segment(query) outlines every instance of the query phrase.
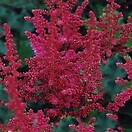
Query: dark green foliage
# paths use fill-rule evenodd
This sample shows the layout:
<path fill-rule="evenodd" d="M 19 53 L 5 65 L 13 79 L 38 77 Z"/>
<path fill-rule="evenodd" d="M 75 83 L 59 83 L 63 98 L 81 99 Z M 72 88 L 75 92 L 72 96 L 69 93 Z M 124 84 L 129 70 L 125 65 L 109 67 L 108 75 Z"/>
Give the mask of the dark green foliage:
<path fill-rule="evenodd" d="M 7 101 L 8 99 L 9 101 L 8 96 L 4 90 L 4 87 L 1 83 L 0 86 L 0 100 Z"/>
<path fill-rule="evenodd" d="M 128 101 L 127 101 L 124 107 L 120 109 L 119 114 L 119 121 L 123 128 L 125 128 L 125 130 L 123 131 L 127 132 L 131 132 L 132 130 L 132 124 L 131 126 L 132 122 L 132 99 Z"/>
<path fill-rule="evenodd" d="M 118 124 L 116 122 L 106 117 L 106 113 L 100 113 L 99 115 L 98 113 L 97 120 L 95 123 L 95 129 L 96 127 L 95 132 L 106 132 L 104 131 L 108 128 L 116 128 L 116 124 Z"/>
<path fill-rule="evenodd" d="M 69 117 L 65 118 L 67 117 L 63 117 L 60 122 L 60 125 L 58 127 L 54 127 L 53 130 L 53 132 L 77 132 L 75 131 L 70 129 L 69 126 L 70 124 L 74 124 L 77 125 L 77 123 L 75 119 L 71 117 Z"/>
<path fill-rule="evenodd" d="M 116 78 L 119 77 L 125 78 L 126 76 L 126 72 L 122 69 L 118 67 L 117 67 L 116 63 L 118 62 L 122 62 L 124 61 L 122 57 L 120 55 L 116 55 L 114 56 L 113 56 L 109 59 L 108 60 L 106 65 L 103 65 L 101 66 L 103 79 L 103 84 L 102 84 L 105 91 L 106 92 L 105 97 L 106 101 L 112 101 L 114 100 L 114 96 L 118 93 L 120 92 L 121 88 L 121 86 L 117 85 L 115 82 Z"/>
<path fill-rule="evenodd" d="M 8 118 L 9 120 L 12 116 L 12 111 L 11 111 L 5 107 L 4 106 L 0 106 L 0 123 L 6 124 L 8 122 Z"/>

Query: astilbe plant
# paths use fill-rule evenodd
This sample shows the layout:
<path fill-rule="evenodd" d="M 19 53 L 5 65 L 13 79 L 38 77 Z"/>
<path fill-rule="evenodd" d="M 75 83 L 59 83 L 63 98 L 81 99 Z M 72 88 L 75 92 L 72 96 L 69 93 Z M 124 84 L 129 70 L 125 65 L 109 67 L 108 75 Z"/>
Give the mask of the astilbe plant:
<path fill-rule="evenodd" d="M 77 0 L 69 0 L 65 1 L 61 0 L 46 0 L 48 10 L 42 10 L 40 9 L 32 10 L 34 17 L 25 17 L 26 20 L 34 24 L 36 31 L 34 34 L 28 31 L 25 32 L 30 41 L 30 43 L 35 55 L 29 59 L 25 59 L 28 67 L 28 72 L 20 72 L 19 70 L 21 63 L 13 42 L 9 26 L 4 23 L 4 29 L 6 37 L 6 42 L 5 44 L 7 51 L 3 59 L 0 59 L 0 76 L 1 74 L 0 82 L 5 86 L 5 90 L 11 99 L 8 101 L 1 101 L 1 105 L 5 105 L 14 112 L 13 116 L 6 125 L 1 124 L 1 130 L 19 131 L 23 132 L 28 131 L 30 132 L 35 131 L 39 132 L 42 131 L 48 132 L 52 131 L 52 126 L 56 124 L 64 116 L 72 116 L 76 118 L 78 122 L 78 125 L 70 125 L 71 128 L 80 132 L 85 131 L 90 132 L 94 131 L 94 126 L 95 118 L 92 118 L 87 124 L 83 124 L 80 119 L 85 118 L 94 110 L 99 110 L 100 112 L 107 111 L 107 117 L 112 119 L 118 121 L 117 113 L 120 107 L 124 105 L 127 100 L 129 100 L 132 94 L 132 88 L 124 89 L 115 98 L 115 102 L 111 102 L 106 106 L 102 104 L 105 91 L 104 92 L 102 85 L 102 77 L 100 69 L 100 65 L 103 63 L 107 63 L 107 59 L 117 53 L 124 55 L 132 50 L 126 47 L 126 43 L 131 40 L 132 24 L 132 19 L 128 17 L 128 23 L 120 25 L 119 21 L 123 14 L 115 11 L 120 7 L 114 0 L 107 0 L 108 3 L 106 9 L 103 10 L 103 16 L 97 20 L 93 12 L 89 11 L 89 19 L 85 20 L 82 19 L 82 14 L 88 3 L 88 0 L 84 0 L 81 5 L 74 9 Z M 28 110 L 26 105 L 32 101 L 37 102 L 41 102 L 44 104 L 44 108 L 35 113 L 32 109 Z M 128 73 L 128 80 L 132 80 L 131 73 L 132 61 L 128 60 L 125 64 L 119 64 L 121 68 L 125 68 Z M 79 29 L 83 26 L 87 27 L 86 34 L 82 34 Z M 109 128 L 105 131 L 115 131 Z"/>

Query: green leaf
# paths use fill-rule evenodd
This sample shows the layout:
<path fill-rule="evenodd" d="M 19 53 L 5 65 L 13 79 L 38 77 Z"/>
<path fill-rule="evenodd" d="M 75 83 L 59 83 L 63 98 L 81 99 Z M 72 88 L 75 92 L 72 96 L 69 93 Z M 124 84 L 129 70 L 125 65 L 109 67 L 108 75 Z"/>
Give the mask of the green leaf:
<path fill-rule="evenodd" d="M 115 81 L 117 78 L 118 77 L 126 77 L 126 73 L 125 70 L 118 67 L 117 67 L 116 63 L 118 62 L 122 62 L 123 60 L 123 59 L 119 54 L 115 54 L 117 55 L 113 56 L 109 59 L 108 60 L 106 64 L 101 66 L 101 69 L 103 78 L 103 82 L 102 84 L 105 91 L 106 92 L 105 97 L 105 101 L 107 102 L 112 101 L 114 100 L 114 96 L 121 91 L 122 87 L 116 84 Z"/>
<path fill-rule="evenodd" d="M 58 127 L 54 127 L 53 130 L 53 132 L 77 132 L 74 130 L 70 129 L 69 125 L 72 124 L 76 124 L 76 120 L 72 117 L 63 117 L 60 122 L 60 125 Z"/>
<path fill-rule="evenodd" d="M 21 60 L 22 60 L 22 64 L 24 67 L 25 63 L 25 60 L 23 59 L 28 58 L 29 58 L 34 55 L 34 53 L 30 45 L 29 45 L 27 40 L 24 40 L 20 42 L 17 48 L 18 49 L 18 53 Z"/>
<path fill-rule="evenodd" d="M 100 113 L 97 118 L 97 121 L 95 123 L 95 132 L 106 132 L 104 131 L 108 128 L 115 128 L 116 126 L 116 122 L 106 117 L 106 113 Z"/>
<path fill-rule="evenodd" d="M 126 44 L 125 46 L 127 47 L 131 47 L 132 45 L 132 40 L 129 40 Z"/>

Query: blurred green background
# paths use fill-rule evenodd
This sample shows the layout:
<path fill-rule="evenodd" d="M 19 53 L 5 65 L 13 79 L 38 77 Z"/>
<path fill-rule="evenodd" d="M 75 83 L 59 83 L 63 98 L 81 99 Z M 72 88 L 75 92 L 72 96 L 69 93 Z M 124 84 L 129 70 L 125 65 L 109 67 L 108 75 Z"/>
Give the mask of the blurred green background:
<path fill-rule="evenodd" d="M 23 61 L 22 66 L 22 70 L 26 70 L 26 66 L 24 62 L 24 58 L 28 58 L 32 56 L 34 54 L 31 48 L 28 40 L 24 34 L 24 30 L 25 32 L 27 30 L 32 32 L 34 31 L 34 27 L 31 23 L 27 22 L 24 20 L 24 16 L 32 16 L 31 10 L 34 9 L 39 9 L 37 8 L 45 9 L 46 7 L 45 2 L 42 0 L 0 0 L 0 55 L 1 57 L 5 54 L 6 50 L 4 46 L 4 35 L 3 31 L 2 26 L 5 22 L 8 23 L 11 28 L 12 33 L 14 37 L 14 39 L 20 58 Z M 111 57 L 108 61 L 107 65 L 102 65 L 101 67 L 103 78 L 103 84 L 102 84 L 106 92 L 105 97 L 106 105 L 109 101 L 113 101 L 114 97 L 114 95 L 120 92 L 121 88 L 121 87 L 116 84 L 114 80 L 119 76 L 124 78 L 126 77 L 126 73 L 123 69 L 117 68 L 116 63 L 117 62 L 123 62 L 123 58 L 119 55 L 116 55 Z M 89 118 L 93 116 L 97 117 L 97 121 L 95 123 L 96 128 L 95 132 L 105 132 L 106 128 L 114 128 L 116 129 L 119 124 L 123 126 L 125 132 L 132 132 L 132 100 L 131 100 L 126 103 L 126 105 L 119 112 L 119 123 L 117 123 L 111 120 L 106 118 L 105 113 L 100 113 L 97 111 L 93 111 L 90 115 L 86 121 L 90 119 Z M 98 18 L 101 14 L 102 9 L 106 6 L 107 2 L 104 0 L 90 0 L 89 5 L 88 5 L 86 10 L 84 11 L 82 16 L 85 18 L 89 10 L 93 10 L 94 11 L 97 18 L 98 20 Z M 130 0 L 117 0 L 117 1 L 121 6 L 122 7 L 118 10 L 122 12 L 123 12 L 124 18 L 123 16 L 122 23 L 126 23 L 127 22 L 127 18 L 128 16 L 132 16 L 132 1 Z M 53 131 L 56 132 L 75 132 L 67 126 L 71 123 L 76 124 L 76 123 L 75 119 L 71 117 L 67 117 L 62 119 L 59 126 L 58 127 L 54 127 Z M 8 120 L 12 115 L 12 112 L 5 107 L 0 107 L 0 122 L 6 124 Z M 3 92 L 4 87 L 0 84 L 0 100 L 8 100 L 8 97 L 4 91 Z M 42 106 L 36 106 L 40 104 L 33 104 L 32 108 L 35 107 L 39 108 Z M 82 0 L 78 0 L 78 1 L 77 5 L 81 4 Z M 131 52 L 129 55 L 131 56 Z M 131 42 L 130 45 L 132 45 Z"/>

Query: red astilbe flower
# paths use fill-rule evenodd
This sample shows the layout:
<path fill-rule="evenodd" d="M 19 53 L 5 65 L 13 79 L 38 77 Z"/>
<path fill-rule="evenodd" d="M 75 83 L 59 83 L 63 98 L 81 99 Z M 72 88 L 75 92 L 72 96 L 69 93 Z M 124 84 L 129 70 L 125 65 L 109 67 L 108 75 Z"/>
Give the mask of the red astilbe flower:
<path fill-rule="evenodd" d="M 117 65 L 121 68 L 125 69 L 127 73 L 129 81 L 130 80 L 132 80 L 132 69 L 131 71 L 132 65 L 132 59 L 127 57 L 123 58 L 125 59 L 126 63 L 122 64 L 123 63 L 117 63 Z"/>
<path fill-rule="evenodd" d="M 13 116 L 9 121 L 7 125 L 7 126 L 2 125 L 1 124 L 0 129 L 4 131 L 5 130 L 16 131 L 18 130 L 22 132 L 29 131 L 40 131 L 45 130 L 46 132 L 50 132 L 51 130 L 49 123 L 48 125 L 49 120 L 48 118 L 44 118 L 43 112 L 42 111 L 38 111 L 38 113 L 34 113 L 30 111 L 26 113 L 25 108 L 26 110 L 26 105 L 20 97 L 19 95 L 19 91 L 21 84 L 21 80 L 17 78 L 23 77 L 22 76 L 22 74 L 17 71 L 21 64 L 17 54 L 17 52 L 14 48 L 15 45 L 13 43 L 12 36 L 10 32 L 10 30 L 7 24 L 4 24 L 4 29 L 6 37 L 6 41 L 5 45 L 7 49 L 6 54 L 4 58 L 10 64 L 4 64 L 4 63 L 0 58 L 0 65 L 1 69 L 0 70 L 0 74 L 2 75 L 1 82 L 6 88 L 5 90 L 8 94 L 10 98 L 9 102 L 5 102 L 6 107 L 13 111 Z"/>
<path fill-rule="evenodd" d="M 132 66 L 132 60 L 129 58 L 127 57 L 123 58 L 127 61 L 123 64 L 124 63 L 117 63 L 117 67 L 118 66 L 121 68 L 125 69 L 127 73 L 127 79 L 117 78 L 116 83 L 119 85 L 123 86 L 124 89 L 119 93 L 115 96 L 115 98 L 114 102 L 109 102 L 109 104 L 107 106 L 107 110 L 111 111 L 117 114 L 117 113 L 120 109 L 120 108 L 125 106 L 125 103 L 131 99 L 132 95 L 132 89 L 131 85 L 130 88 L 126 88 L 126 84 L 130 82 L 128 81 L 131 81 L 132 79 L 131 72 L 132 74 L 131 70 Z M 113 115 L 109 114 L 111 115 L 106 115 L 110 118 L 114 120 L 114 119 L 118 119 L 118 115 L 112 114 Z M 119 131 L 123 131 L 123 128 L 121 127 L 118 128 Z M 108 129 L 107 131 L 112 131 Z"/>
<path fill-rule="evenodd" d="M 117 84 L 123 86 L 125 88 L 126 88 L 126 84 L 130 82 L 132 79 L 132 69 L 131 71 L 132 65 L 132 59 L 129 57 L 124 57 L 124 58 L 126 62 L 127 63 L 122 64 L 124 63 L 117 63 L 117 67 L 118 66 L 123 69 L 127 72 L 127 78 L 125 79 L 118 77 L 115 81 Z"/>
<path fill-rule="evenodd" d="M 97 21 L 93 12 L 89 12 L 89 20 L 84 20 L 80 19 L 82 12 L 86 6 L 88 2 L 87 0 L 84 1 L 81 6 L 79 6 L 73 14 L 71 11 L 71 9 L 76 1 L 68 1 L 64 2 L 55 0 L 57 1 L 47 1 L 50 10 L 33 10 L 32 12 L 34 16 L 32 17 L 25 17 L 25 19 L 34 24 L 36 29 L 36 33 L 25 32 L 30 40 L 33 49 L 36 56 L 26 61 L 30 69 L 28 73 L 25 74 L 25 80 L 21 97 L 29 101 L 33 98 L 37 101 L 47 102 L 47 103 L 52 105 L 52 109 L 48 107 L 44 110 L 49 117 L 53 118 L 58 117 L 58 121 L 62 115 L 70 115 L 78 117 L 85 117 L 94 109 L 98 109 L 102 112 L 104 109 L 99 102 L 97 101 L 103 97 L 103 93 L 94 94 L 94 92 L 97 88 L 101 92 L 101 81 L 102 79 L 99 67 L 102 60 L 106 60 L 108 58 L 113 54 L 118 53 L 124 54 L 132 50 L 126 47 L 126 42 L 131 39 L 130 34 L 132 32 L 132 28 L 131 17 L 127 24 L 120 25 L 119 21 L 122 17 L 122 13 L 118 13 L 114 12 L 119 8 L 119 5 L 113 1 L 108 1 L 107 9 L 103 10 L 103 17 Z M 85 35 L 83 35 L 79 32 L 80 26 L 88 26 L 87 31 Z M 37 81 L 41 81 L 39 85 L 35 85 Z M 36 92 L 40 91 L 38 97 L 36 97 Z M 122 103 L 131 98 L 124 99 Z M 117 105 L 117 107 L 117 108 L 121 106 L 121 104 Z M 115 103 L 119 101 L 116 99 Z M 119 93 L 119 98 L 121 95 Z M 32 81 L 25 81 L 30 80 Z M 109 104 L 108 107 L 109 110 Z"/>
<path fill-rule="evenodd" d="M 132 87 L 131 87 L 127 89 L 125 87 L 125 90 L 124 88 L 122 92 L 116 95 L 115 100 L 113 103 L 109 103 L 108 105 L 108 109 L 111 110 L 116 111 L 114 112 L 118 112 L 120 107 L 123 107 L 127 101 L 131 99 L 132 93 Z M 131 71 L 132 67 L 132 60 L 130 58 L 126 57 L 125 56 L 126 63 L 122 64 L 124 63 L 117 63 L 117 64 L 120 68 L 124 68 L 126 70 L 127 74 L 127 76 L 128 80 L 121 79 L 121 78 L 117 80 L 117 83 L 122 85 L 123 84 L 125 86 L 124 84 L 127 83 L 132 80 L 132 69 Z"/>
<path fill-rule="evenodd" d="M 111 110 L 117 112 L 118 112 L 121 106 L 122 108 L 129 99 L 130 101 L 130 99 L 132 95 L 132 87 L 131 87 L 127 90 L 125 90 L 119 94 L 116 95 L 115 100 L 113 103 L 109 103 L 107 107 L 108 110 Z"/>
<path fill-rule="evenodd" d="M 77 119 L 79 124 L 77 126 L 72 124 L 70 126 L 69 124 L 70 128 L 73 128 L 71 129 L 76 130 L 78 132 L 94 132 L 95 129 L 94 128 L 91 124 L 95 122 L 96 119 L 94 117 L 92 118 L 91 119 L 88 123 L 89 124 L 85 124 L 83 123 L 78 119 Z"/>
<path fill-rule="evenodd" d="M 107 0 L 108 2 L 106 9 L 103 10 L 103 16 L 99 18 L 99 22 L 98 24 L 99 30 L 103 33 L 103 37 L 101 45 L 102 57 L 102 58 L 105 62 L 105 59 L 110 57 L 112 55 L 116 53 L 119 53 L 123 55 L 126 53 L 130 52 L 132 50 L 131 48 L 127 48 L 126 45 L 127 42 L 132 39 L 130 35 L 130 34 L 132 31 L 132 26 L 131 17 L 128 18 L 128 23 L 126 24 L 120 24 L 120 20 L 122 19 L 123 15 L 121 12 L 117 12 L 117 8 L 118 9 L 121 7 L 114 1 L 116 0 Z"/>
<path fill-rule="evenodd" d="M 96 21 L 93 12 L 90 12 L 90 17 L 89 22 L 91 26 L 88 31 L 87 35 L 83 36 L 79 31 L 79 26 L 86 24 L 84 20 L 80 20 L 82 11 L 86 6 L 89 1 L 85 0 L 82 5 L 78 7 L 75 13 L 71 13 L 71 5 L 70 1 L 64 2 L 60 1 L 48 2 L 50 9 L 49 11 L 37 10 L 32 10 L 34 17 L 25 17 L 25 19 L 31 22 L 35 25 L 36 29 L 36 33 L 34 34 L 26 31 L 26 34 L 30 40 L 32 46 L 36 56 L 27 61 L 29 68 L 29 72 L 25 74 L 25 81 L 23 86 L 24 92 L 21 96 L 28 101 L 31 100 L 31 95 L 34 99 L 37 91 L 39 91 L 39 95 L 37 98 L 37 100 L 50 103 L 53 108 L 51 109 L 47 108 L 46 111 L 47 115 L 54 117 L 58 116 L 59 119 L 63 115 L 72 115 L 82 117 L 86 117 L 88 113 L 97 108 L 101 111 L 105 109 L 97 101 L 102 98 L 102 93 L 95 94 L 94 91 L 97 89 L 101 90 L 101 75 L 99 67 L 100 65 L 100 34 L 95 30 L 94 32 L 95 27 L 92 23 L 96 23 Z M 39 85 L 35 86 L 35 83 L 39 81 L 41 82 Z M 45 15 L 51 19 L 48 20 L 43 17 Z M 56 3 L 56 7 L 52 6 Z"/>
<path fill-rule="evenodd" d="M 131 96 L 131 88 L 117 95 L 114 102 L 108 104 L 107 108 L 102 107 L 100 100 L 103 100 L 103 96 L 104 92 L 101 85 L 102 81 L 102 77 L 100 69 L 101 61 L 104 60 L 104 61 L 112 55 L 118 52 L 122 54 L 130 51 L 132 49 L 126 49 L 125 43 L 131 39 L 130 34 L 132 31 L 132 22 L 130 17 L 127 24 L 120 25 L 118 20 L 122 17 L 122 13 L 114 13 L 120 7 L 112 0 L 108 0 L 109 3 L 104 11 L 103 17 L 98 21 L 92 11 L 89 12 L 89 20 L 83 20 L 81 14 L 88 4 L 88 0 L 84 0 L 80 6 L 74 11 L 73 8 L 77 1 L 78 0 L 67 0 L 66 2 L 58 0 L 46 0 L 49 10 L 45 10 L 37 9 L 32 11 L 34 17 L 25 17 L 26 20 L 34 24 L 37 32 L 33 33 L 26 31 L 25 33 L 29 39 L 35 54 L 35 56 L 25 60 L 29 69 L 23 73 L 17 71 L 20 66 L 20 61 L 14 46 L 10 30 L 7 24 L 4 25 L 4 28 L 6 36 L 6 41 L 5 45 L 7 49 L 4 59 L 9 63 L 7 65 L 0 59 L 0 75 L 2 75 L 0 82 L 6 87 L 6 91 L 10 98 L 10 102 L 4 102 L 8 108 L 14 111 L 14 115 L 8 122 L 7 126 L 0 126 L 4 129 L 13 131 L 18 130 L 23 131 L 42 131 L 51 132 L 51 124 L 58 122 L 62 116 L 75 116 L 76 118 L 87 117 L 89 113 L 95 109 L 102 111 L 106 109 L 112 111 L 112 110 L 117 112 Z M 44 104 L 44 108 L 43 108 L 35 114 L 32 110 L 26 111 L 26 105 L 32 100 L 35 102 L 39 101 Z M 79 121 L 77 126 L 71 125 L 72 128 L 79 131 L 94 131 L 92 124 L 84 124 Z M 84 25 L 86 28 L 86 34 L 82 34 L 79 29 Z M 120 33 L 119 37 L 115 36 Z M 128 69 L 129 74 L 131 74 L 130 70 Z"/>
<path fill-rule="evenodd" d="M 115 121 L 119 120 L 118 119 L 118 116 L 116 114 L 108 113 L 107 112 L 106 116 L 111 119 Z"/>

